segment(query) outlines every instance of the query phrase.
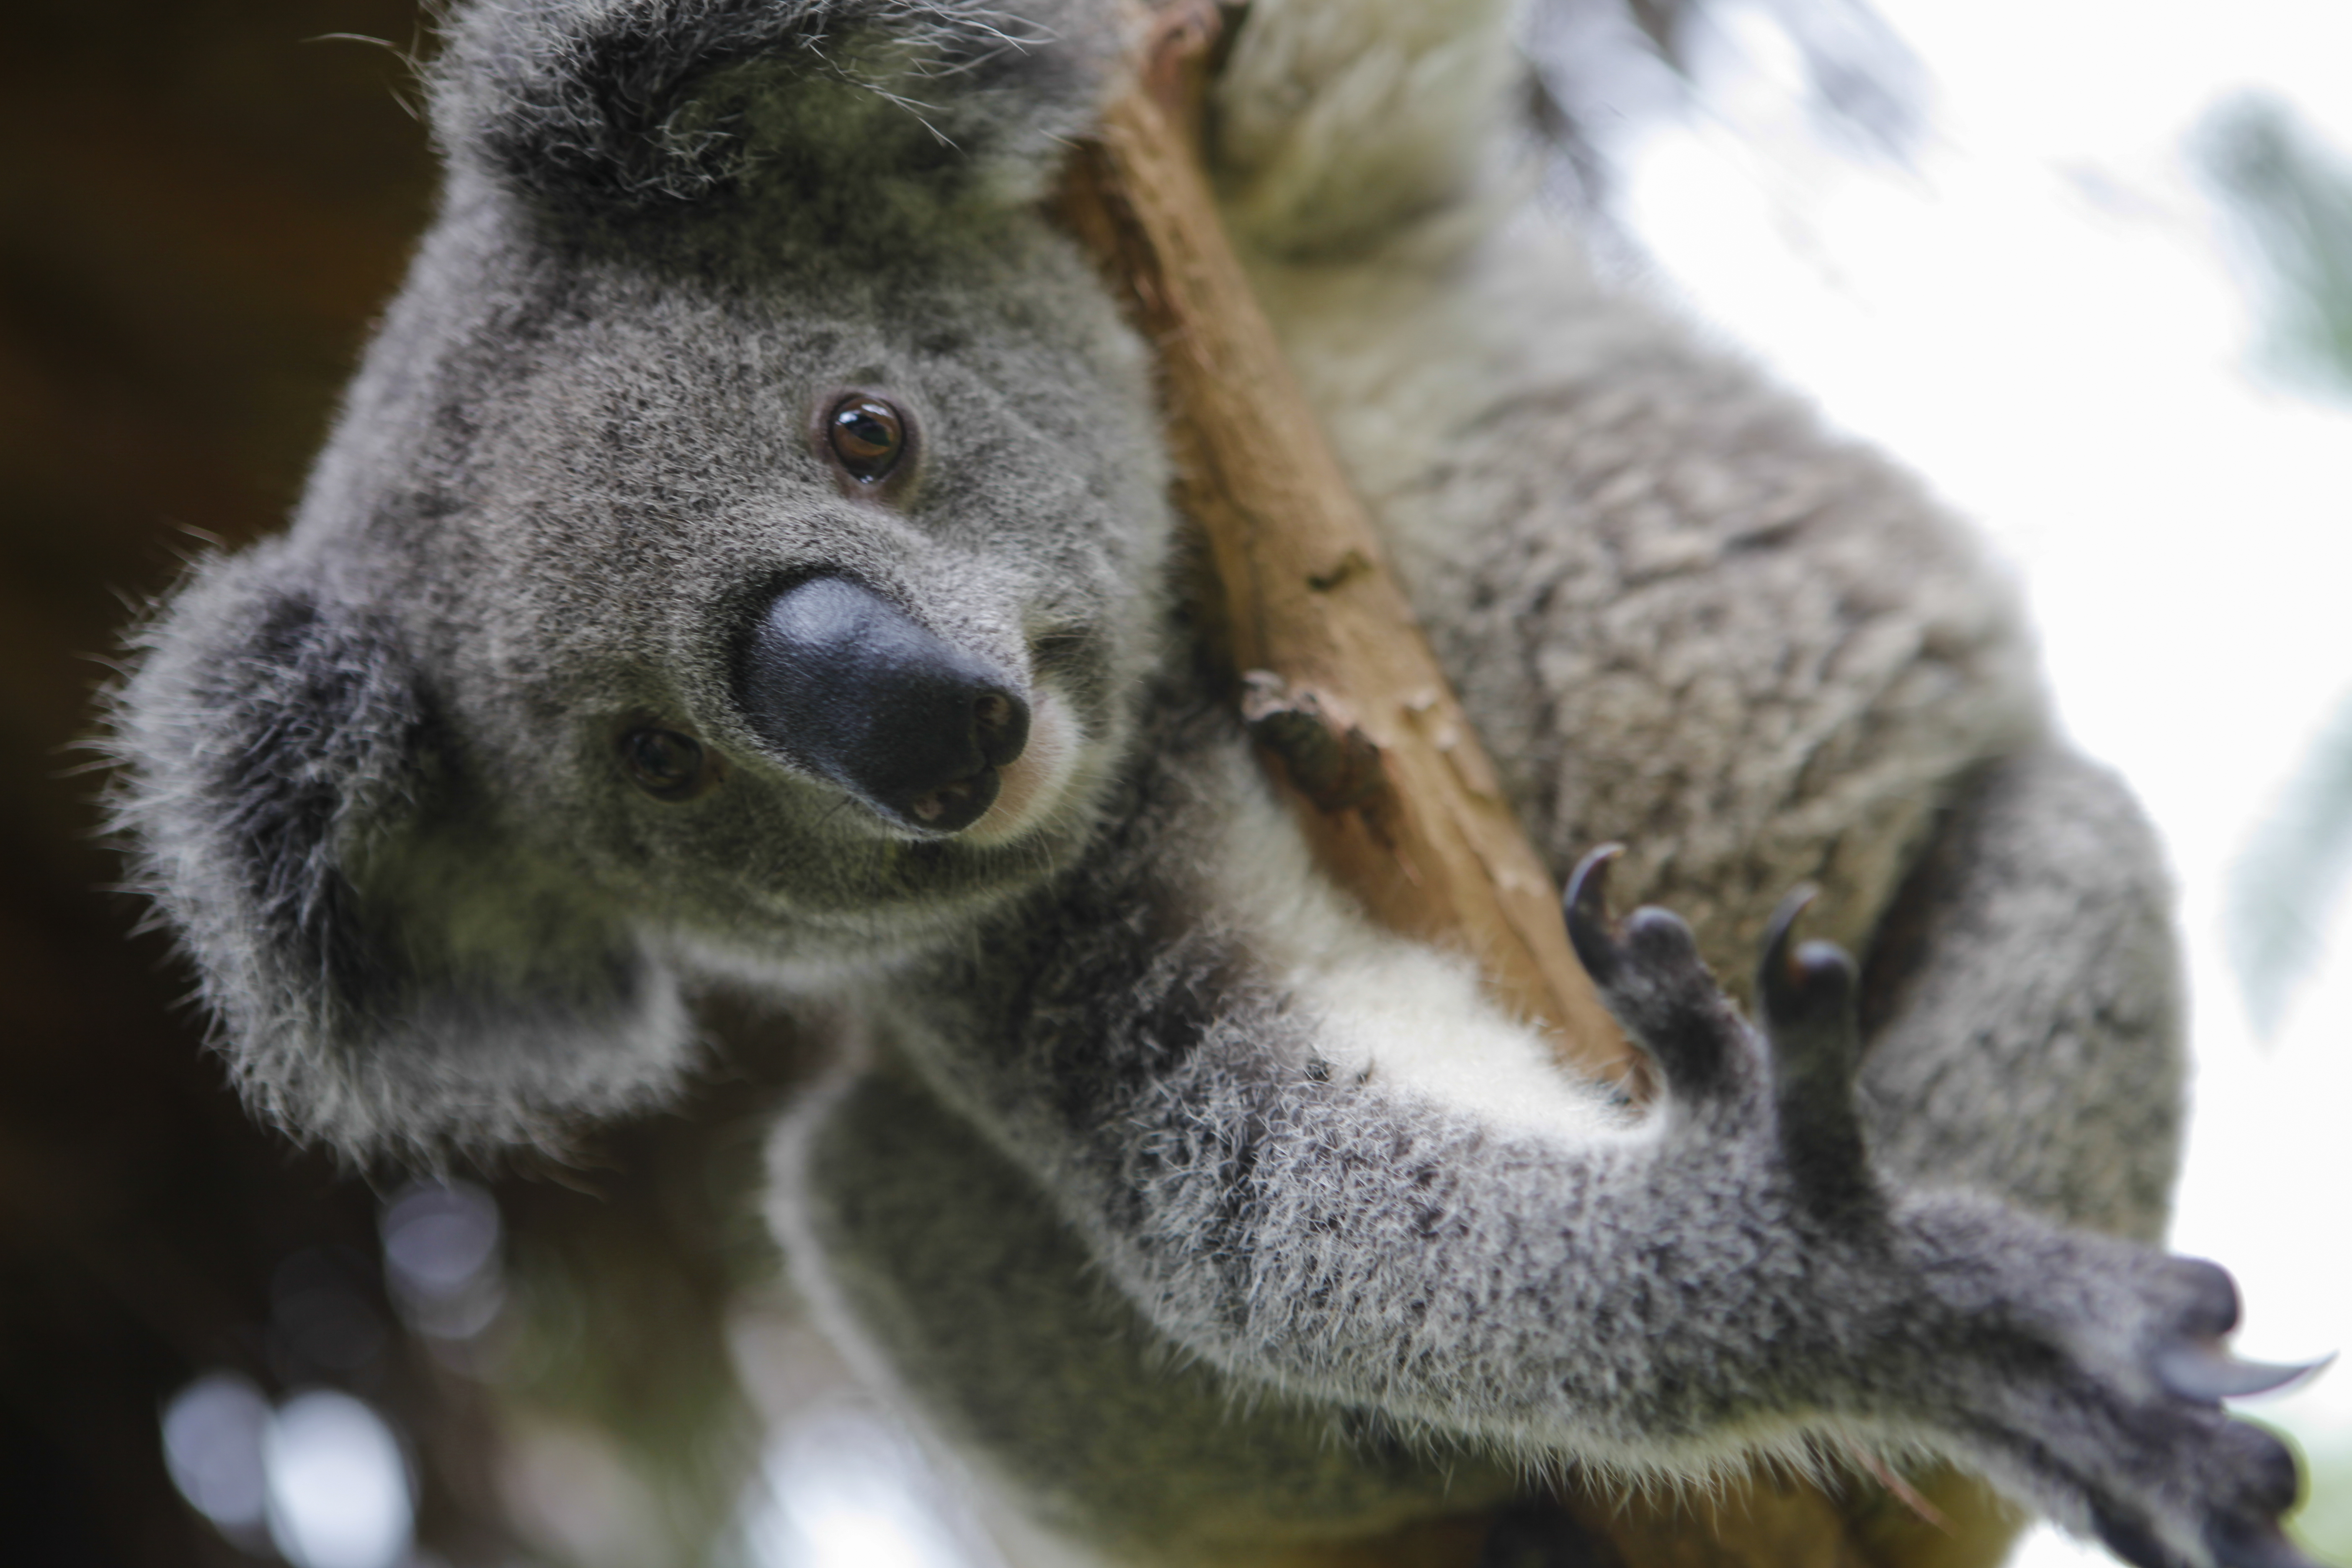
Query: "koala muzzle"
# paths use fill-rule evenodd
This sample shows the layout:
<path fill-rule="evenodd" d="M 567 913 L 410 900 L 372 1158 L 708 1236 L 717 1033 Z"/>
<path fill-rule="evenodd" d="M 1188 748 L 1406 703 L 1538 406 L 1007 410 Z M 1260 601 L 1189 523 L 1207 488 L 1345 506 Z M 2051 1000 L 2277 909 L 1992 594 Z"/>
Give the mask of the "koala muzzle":
<path fill-rule="evenodd" d="M 1014 681 L 992 663 L 944 641 L 872 591 L 842 577 L 820 576 L 798 584 L 776 596 L 751 632 L 737 671 L 737 699 L 752 730 L 793 763 L 839 784 L 902 826 L 936 835 L 959 832 L 981 817 L 998 796 L 1001 769 L 1021 756 L 1027 741 L 1031 713 Z"/>

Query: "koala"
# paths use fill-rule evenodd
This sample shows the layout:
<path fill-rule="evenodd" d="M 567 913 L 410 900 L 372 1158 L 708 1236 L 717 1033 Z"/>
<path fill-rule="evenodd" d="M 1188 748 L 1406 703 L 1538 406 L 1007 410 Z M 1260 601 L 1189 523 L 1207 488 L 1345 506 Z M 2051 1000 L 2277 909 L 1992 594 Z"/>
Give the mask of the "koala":
<path fill-rule="evenodd" d="M 1223 52 L 1210 101 L 1213 176 L 1262 297 L 1534 841 L 1563 879 L 1579 956 L 1663 1086 L 1646 1106 L 1565 1071 L 1455 955 L 1382 931 L 1319 872 L 1259 770 L 1193 619 L 1149 354 L 1051 209 L 1060 162 L 1119 84 L 1133 19 L 1097 0 L 485 0 L 454 8 L 429 81 L 444 195 L 285 536 L 202 562 L 145 625 L 114 711 L 121 808 L 153 896 L 194 962 L 233 1076 L 258 1115 L 363 1160 L 555 1147 L 583 1124 L 659 1103 L 698 1061 L 697 994 L 747 985 L 833 1032 L 843 1064 L 776 1131 L 772 1215 L 802 1286 L 849 1353 L 965 1458 L 1022 1562 L 1247 1564 L 1516 1503 L 1567 1470 L 1603 1486 L 1703 1486 L 1753 1463 L 1951 1462 L 2144 1568 L 2293 1568 L 2294 1458 L 2221 1405 L 2287 1374 L 2227 1357 L 2239 1302 L 2220 1268 L 2158 1250 L 2179 1146 L 2183 1070 L 2178 973 L 2159 856 L 2126 793 L 2056 737 L 2012 588 L 1971 534 L 1754 371 L 1593 272 L 1573 232 L 1543 208 L 1506 0 L 1254 0 Z M 1815 888 L 1806 942 L 1786 893 Z"/>

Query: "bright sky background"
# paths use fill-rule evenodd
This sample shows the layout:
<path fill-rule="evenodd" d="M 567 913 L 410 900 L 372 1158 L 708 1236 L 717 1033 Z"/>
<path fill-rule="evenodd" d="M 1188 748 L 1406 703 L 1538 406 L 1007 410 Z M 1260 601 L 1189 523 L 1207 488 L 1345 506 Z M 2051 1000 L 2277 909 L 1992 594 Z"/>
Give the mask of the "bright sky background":
<path fill-rule="evenodd" d="M 2352 405 L 2314 403 L 2263 380 L 2252 356 L 2260 326 L 2225 227 L 2193 176 L 2185 144 L 2209 110 L 2248 88 L 2281 96 L 2339 150 L 2352 150 L 2352 6 L 2324 0 L 2139 5 L 2122 0 L 1874 0 L 1928 68 L 1929 133 L 1914 167 L 1871 170 L 1825 146 L 1808 127 L 1794 50 L 1760 7 L 1722 14 L 1702 112 L 1652 131 L 1629 151 L 1629 219 L 1687 306 L 1818 399 L 1833 420 L 1893 449 L 1997 535 L 2029 584 L 2063 718 L 2080 745 L 2124 771 L 2160 824 L 2182 889 L 2199 1067 L 2195 1124 L 2174 1244 L 2232 1268 L 2249 1302 L 2242 1352 L 2284 1360 L 2352 1347 L 2352 921 L 2338 914 L 2326 956 L 2273 1038 L 2257 1044 L 2226 956 L 2221 914 L 2228 869 L 2352 678 Z M 2322 1452 L 2352 1453 L 2352 1369 L 2254 1408 Z M 2026 1561 L 2056 1563 L 2069 1549 L 2054 1538 L 2035 1540 Z"/>

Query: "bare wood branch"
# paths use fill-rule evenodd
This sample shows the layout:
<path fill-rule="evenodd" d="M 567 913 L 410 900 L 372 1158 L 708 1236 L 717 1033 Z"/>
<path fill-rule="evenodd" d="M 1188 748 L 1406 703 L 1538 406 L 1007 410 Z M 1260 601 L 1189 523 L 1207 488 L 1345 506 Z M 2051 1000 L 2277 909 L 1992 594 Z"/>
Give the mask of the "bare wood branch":
<path fill-rule="evenodd" d="M 1470 952 L 1509 1006 L 1551 1031 L 1564 1058 L 1580 1070 L 1606 1080 L 1636 1080 L 1639 1062 L 1600 1003 L 1570 949 L 1552 879 L 1518 827 L 1490 763 L 1386 564 L 1382 546 L 1339 468 L 1223 236 L 1180 106 L 1188 52 L 1181 34 L 1155 53 L 1150 81 L 1109 108 L 1067 205 L 1074 224 L 1126 281 L 1142 322 L 1160 349 L 1183 509 L 1205 535 L 1223 592 L 1223 617 L 1233 665 L 1249 682 L 1244 717 L 1286 780 L 1322 863 L 1391 928 Z"/>

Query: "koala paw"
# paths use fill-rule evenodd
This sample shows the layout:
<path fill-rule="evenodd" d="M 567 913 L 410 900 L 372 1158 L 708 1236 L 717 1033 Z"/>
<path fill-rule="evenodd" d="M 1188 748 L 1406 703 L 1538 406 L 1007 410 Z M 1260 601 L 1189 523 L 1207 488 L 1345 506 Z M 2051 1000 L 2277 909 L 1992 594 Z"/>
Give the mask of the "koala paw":
<path fill-rule="evenodd" d="M 2139 1568 L 2315 1568 L 2280 1530 L 2279 1519 L 2295 1506 L 2301 1489 L 2300 1468 L 2291 1449 L 2272 1434 L 2223 1414 L 2222 1400 L 2272 1391 L 2315 1373 L 2326 1362 L 2281 1366 L 2234 1358 L 2221 1343 L 2240 1321 L 2239 1292 L 2228 1271 L 2202 1259 L 2158 1257 L 2134 1248 L 2150 1282 L 2148 1315 L 2134 1340 L 2132 1361 L 2152 1386 L 2135 1399 L 2122 1400 L 2115 1416 L 2126 1434 L 2105 1465 L 2082 1476 L 2091 1529 L 2115 1554 Z M 2115 1397 L 2116 1389 L 2077 1386 L 2075 1394 Z M 2086 1401 L 2076 1419 L 2098 1409 Z"/>
<path fill-rule="evenodd" d="M 2299 1465 L 2277 1437 L 2224 1414 L 2221 1402 L 2280 1387 L 2323 1366 L 2272 1365 L 2235 1359 L 2222 1344 L 2239 1321 L 2238 1290 L 2224 1269 L 2112 1238 L 2063 1229 L 1972 1195 L 1899 1192 L 1872 1169 L 1853 1089 L 1861 1058 L 1854 961 L 1832 943 L 1791 941 L 1811 889 L 1786 898 L 1769 922 L 1756 993 L 1763 1027 L 1751 1029 L 1712 981 L 1685 923 L 1664 909 L 1640 908 L 1612 926 L 1605 904 L 1606 868 L 1618 846 L 1589 853 L 1572 874 L 1564 905 L 1571 943 L 1611 1011 L 1657 1064 L 1669 1101 L 1696 1138 L 1749 1149 L 1782 1230 L 1807 1253 L 1804 1273 L 1825 1296 L 1807 1316 L 1852 1329 L 1811 1382 L 1849 1389 L 1850 1414 L 1918 1434 L 2102 1542 L 2134 1568 L 2315 1568 L 2279 1528 L 2300 1492 Z"/>

